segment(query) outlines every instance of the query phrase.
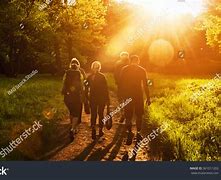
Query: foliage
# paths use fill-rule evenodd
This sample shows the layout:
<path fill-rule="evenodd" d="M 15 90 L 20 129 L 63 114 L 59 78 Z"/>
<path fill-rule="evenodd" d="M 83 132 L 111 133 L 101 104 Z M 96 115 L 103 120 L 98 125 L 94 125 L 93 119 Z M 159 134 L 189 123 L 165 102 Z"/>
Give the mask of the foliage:
<path fill-rule="evenodd" d="M 63 1 L 55 0 L 40 0 L 38 1 L 14 0 L 8 1 L 0 1 L 0 13 L 1 17 L 0 24 L 0 61 L 1 61 L 0 65 L 4 67 L 6 72 L 21 73 L 22 71 L 33 70 L 33 67 L 40 67 L 45 64 L 53 64 L 57 71 L 63 68 L 68 64 L 71 58 L 76 57 L 80 59 L 83 63 L 87 62 L 88 56 L 95 57 L 97 51 L 104 45 L 105 37 L 102 33 L 105 23 L 106 8 L 101 0 L 91 0 L 89 4 L 87 0 L 78 0 L 76 4 L 63 3 Z"/>
<path fill-rule="evenodd" d="M 11 1 L 1 1 L 0 6 L 0 13 L 1 17 L 0 24 L 0 53 L 0 60 L 3 61 L 20 70 L 21 66 L 38 62 L 41 59 L 45 60 L 46 55 L 50 48 L 50 40 L 47 36 L 47 32 L 50 31 L 48 22 L 47 21 L 47 13 L 39 11 L 37 6 L 30 1 L 18 0 L 13 0 Z M 8 71 L 13 71 L 14 69 L 12 68 Z"/>
<path fill-rule="evenodd" d="M 205 31 L 206 32 L 207 44 L 213 47 L 217 47 L 216 46 L 220 49 L 221 52 L 221 3 L 218 1 L 216 0 L 209 3 L 208 4 L 208 11 L 200 18 L 196 28 L 199 30 Z"/>

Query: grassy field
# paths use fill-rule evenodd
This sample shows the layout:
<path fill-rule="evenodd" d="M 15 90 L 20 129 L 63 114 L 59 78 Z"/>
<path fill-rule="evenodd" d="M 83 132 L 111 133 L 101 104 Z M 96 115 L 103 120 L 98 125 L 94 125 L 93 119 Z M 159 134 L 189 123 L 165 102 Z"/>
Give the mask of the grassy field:
<path fill-rule="evenodd" d="M 151 151 L 151 155 L 160 157 L 164 160 L 188 160 L 192 161 L 205 160 L 209 161 L 220 160 L 221 132 L 221 81 L 212 79 L 216 76 L 198 77 L 167 76 L 156 74 L 150 74 L 150 79 L 153 79 L 154 84 L 150 87 L 151 93 L 152 103 L 150 107 L 146 109 L 145 119 L 150 131 L 155 128 L 163 124 L 167 124 L 168 128 L 154 140 L 150 142 Z M 40 147 L 44 146 L 48 139 L 55 133 L 54 124 L 68 114 L 63 102 L 63 98 L 61 94 L 62 82 L 62 78 L 58 77 L 53 77 L 46 75 L 39 75 L 37 74 L 11 95 L 6 94 L 8 91 L 22 80 L 23 76 L 21 76 L 17 79 L 8 79 L 0 76 L 0 132 L 1 137 L 0 143 L 0 147 L 6 147 L 9 141 L 19 136 L 24 130 L 32 125 L 35 120 L 40 120 L 44 126 L 44 132 L 38 132 L 29 139 L 29 141 L 25 142 L 11 154 L 6 159 L 23 159 L 21 158 L 34 159 L 43 151 Z M 111 90 L 115 92 L 116 88 L 112 75 L 108 74 L 108 82 Z M 196 99 L 191 98 L 195 92 L 198 95 Z M 45 140 L 43 144 L 38 136 Z"/>
<path fill-rule="evenodd" d="M 42 146 L 47 145 L 47 141 L 54 133 L 54 127 L 55 123 L 68 114 L 68 113 L 63 103 L 63 98 L 61 94 L 62 82 L 62 78 L 57 77 L 53 77 L 45 75 L 37 75 L 32 78 L 28 80 L 25 84 L 12 94 L 8 96 L 7 91 L 9 90 L 19 83 L 19 82 L 25 77 L 21 75 L 18 79 L 8 79 L 0 76 L 0 134 L 2 138 L 0 140 L 0 147 L 4 147 L 8 146 L 8 142 L 17 138 L 24 130 L 28 128 L 32 125 L 34 121 L 41 121 L 44 128 L 44 132 L 40 131 L 32 135 L 32 137 L 26 140 L 17 149 L 7 156 L 7 159 L 19 159 L 23 158 L 30 159 L 35 159 L 42 154 Z M 43 143 L 41 139 L 44 139 L 45 144 Z M 39 152 L 39 154 L 35 154 L 35 152 Z"/>
<path fill-rule="evenodd" d="M 221 140 L 221 80 L 215 80 L 213 76 L 196 78 L 192 77 L 188 77 L 184 78 L 180 77 L 170 76 L 150 75 L 150 78 L 154 78 L 154 85 L 151 89 L 151 96 L 153 102 L 150 107 L 146 112 L 146 121 L 151 130 L 164 124 L 167 124 L 167 129 L 154 140 L 150 142 L 151 152 L 152 156 L 158 156 L 165 160 L 174 160 L 197 161 L 214 161 L 221 160 L 220 153 Z"/>

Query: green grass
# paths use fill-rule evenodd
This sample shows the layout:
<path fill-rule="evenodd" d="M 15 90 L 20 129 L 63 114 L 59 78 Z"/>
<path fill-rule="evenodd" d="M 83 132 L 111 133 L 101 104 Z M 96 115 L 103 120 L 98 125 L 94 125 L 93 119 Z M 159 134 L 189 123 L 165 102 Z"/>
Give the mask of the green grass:
<path fill-rule="evenodd" d="M 202 161 L 217 161 L 221 159 L 220 155 L 221 137 L 220 138 L 221 130 L 221 80 L 214 80 L 215 75 L 213 76 L 202 76 L 198 77 L 166 75 L 154 74 L 150 74 L 148 78 L 154 81 L 153 85 L 150 89 L 152 103 L 150 107 L 146 109 L 145 119 L 147 124 L 148 130 L 144 134 L 148 134 L 165 123 L 168 127 L 159 137 L 150 142 L 151 151 L 150 152 L 152 156 L 158 157 L 164 160 Z M 114 90 L 116 89 L 112 75 L 108 75 L 109 86 Z M 199 94 L 197 101 L 193 101 L 191 98 L 195 92 Z M 212 82 L 212 86 L 208 85 Z M 201 88 L 205 86 L 205 90 Z"/>
<path fill-rule="evenodd" d="M 53 136 L 53 125 L 66 114 L 68 114 L 63 102 L 63 98 L 61 94 L 62 82 L 62 78 L 57 77 L 53 77 L 46 75 L 39 75 L 37 74 L 26 82 L 21 88 L 17 89 L 18 90 L 9 96 L 6 92 L 16 85 L 25 77 L 21 75 L 18 79 L 9 79 L 4 77 L 0 77 L 0 133 L 1 137 L 0 143 L 0 147 L 6 147 L 10 141 L 14 139 L 20 135 L 25 129 L 31 126 L 34 121 L 40 121 L 44 126 L 44 131 L 47 130 L 42 134 L 46 137 L 38 137 L 41 138 L 50 138 L 50 136 Z M 19 159 L 23 158 L 18 155 L 17 150 L 10 155 L 6 159 Z M 46 118 L 43 112 L 50 111 L 54 108 L 56 111 L 51 118 Z M 26 158 L 36 158 L 32 156 Z"/>
<path fill-rule="evenodd" d="M 151 141 L 150 145 L 153 151 L 151 152 L 153 156 L 161 153 L 162 160 L 174 160 L 197 161 L 216 161 L 221 160 L 220 154 L 221 136 L 220 138 L 221 130 L 221 80 L 215 80 L 211 77 L 196 78 L 186 77 L 187 78 L 160 76 L 153 74 L 151 78 L 155 79 L 154 87 L 151 90 L 151 95 L 153 102 L 147 111 L 146 116 L 147 125 L 152 129 L 166 123 L 169 127 L 155 140 Z M 195 101 L 192 101 L 191 97 L 197 91 L 199 95 Z M 209 83 L 213 84 L 209 88 Z M 200 88 L 205 85 L 205 89 Z"/>
<path fill-rule="evenodd" d="M 156 156 L 160 156 L 164 160 L 207 161 L 215 161 L 220 160 L 221 130 L 221 80 L 212 80 L 213 76 L 207 77 L 197 77 L 169 76 L 155 74 L 150 74 L 150 79 L 154 79 L 154 85 L 150 87 L 152 103 L 150 107 L 146 109 L 146 114 L 145 119 L 150 132 L 163 124 L 167 124 L 168 128 L 155 139 L 150 142 L 151 151 L 151 155 Z M 0 76 L 0 132 L 1 137 L 0 143 L 0 147 L 6 147 L 9 141 L 15 138 L 28 127 L 30 127 L 35 120 L 41 120 L 44 125 L 44 131 L 41 135 L 43 139 L 50 139 L 54 132 L 53 127 L 56 121 L 62 118 L 64 114 L 68 114 L 67 110 L 63 102 L 63 98 L 61 94 L 62 82 L 62 77 L 53 77 L 46 75 L 41 75 L 37 74 L 16 91 L 16 92 L 9 96 L 6 92 L 20 82 L 24 76 L 14 79 L 10 79 Z M 112 74 L 107 74 L 108 85 L 111 90 L 116 92 L 116 87 Z M 53 109 L 57 110 L 49 121 L 43 114 L 43 111 Z M 6 158 L 14 160 L 23 158 L 15 150 L 15 153 Z M 201 92 L 197 100 L 193 102 L 190 97 L 195 92 Z M 208 85 L 209 82 L 214 82 L 213 87 L 203 89 L 199 86 Z M 35 155 L 27 157 L 32 159 Z M 36 140 L 33 144 L 38 144 Z M 32 149 L 32 147 L 26 148 L 27 149 Z"/>
<path fill-rule="evenodd" d="M 7 92 L 9 90 L 17 84 L 22 80 L 22 76 L 17 79 L 11 79 L 1 78 L 0 85 L 0 102 L 1 100 L 0 109 L 1 109 L 0 118 L 1 125 L 4 125 L 5 123 L 19 121 L 28 122 L 32 122 L 36 119 L 40 119 L 44 118 L 42 113 L 44 109 L 52 107 L 58 109 L 58 114 L 64 110 L 61 92 L 62 84 L 62 78 L 56 78 L 48 76 L 43 76 L 35 75 L 38 77 L 34 77 L 28 81 L 21 87 L 15 92 L 11 95 L 8 95 Z"/>

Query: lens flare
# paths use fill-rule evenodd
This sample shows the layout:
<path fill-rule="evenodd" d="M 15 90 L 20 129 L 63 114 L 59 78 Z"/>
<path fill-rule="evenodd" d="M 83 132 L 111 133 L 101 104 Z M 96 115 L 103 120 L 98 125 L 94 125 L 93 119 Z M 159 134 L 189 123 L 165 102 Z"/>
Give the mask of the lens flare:
<path fill-rule="evenodd" d="M 157 40 L 156 40 L 150 45 L 148 53 L 149 53 L 149 60 L 151 63 L 152 64 L 162 67 L 167 65 L 168 64 L 173 60 L 174 54 L 174 49 L 170 42 L 167 41 L 163 39 L 159 39 Z"/>

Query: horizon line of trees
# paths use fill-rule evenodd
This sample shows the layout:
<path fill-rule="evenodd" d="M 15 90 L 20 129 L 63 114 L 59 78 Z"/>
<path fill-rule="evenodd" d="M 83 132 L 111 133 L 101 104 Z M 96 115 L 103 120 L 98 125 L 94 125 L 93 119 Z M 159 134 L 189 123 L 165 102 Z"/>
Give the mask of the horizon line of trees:
<path fill-rule="evenodd" d="M 110 0 L 0 0 L 0 7 L 0 73 L 3 73 L 9 77 L 15 77 L 20 73 L 25 73 L 37 69 L 41 72 L 47 72 L 53 74 L 62 74 L 72 58 L 77 57 L 83 66 L 87 66 L 92 60 L 96 59 L 105 48 L 112 37 L 123 28 L 130 19 L 132 13 L 133 7 L 127 4 L 119 4 Z M 221 4 L 220 0 L 205 0 L 208 5 L 208 11 L 197 19 L 197 24 L 195 30 L 199 31 L 192 35 L 191 37 L 197 36 L 199 40 L 213 48 L 221 50 Z M 198 49 L 200 43 L 192 45 Z M 137 49 L 134 46 L 134 51 Z M 205 36 L 205 43 L 203 36 Z"/>

